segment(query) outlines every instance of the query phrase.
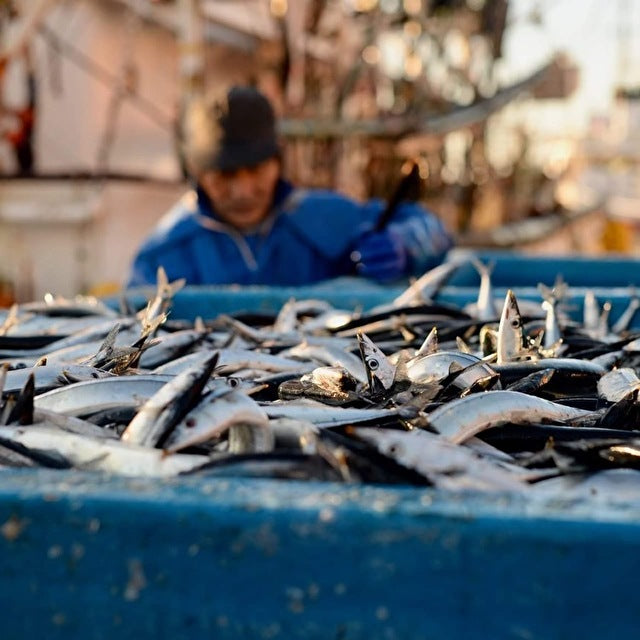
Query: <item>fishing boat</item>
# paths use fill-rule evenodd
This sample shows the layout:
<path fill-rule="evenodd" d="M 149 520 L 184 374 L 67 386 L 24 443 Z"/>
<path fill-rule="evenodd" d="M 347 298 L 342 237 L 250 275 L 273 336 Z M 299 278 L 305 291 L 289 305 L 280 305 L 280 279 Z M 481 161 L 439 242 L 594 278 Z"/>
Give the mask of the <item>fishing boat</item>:
<path fill-rule="evenodd" d="M 409 140 L 416 140 L 424 182 L 439 181 L 438 157 L 449 134 L 470 130 L 475 141 L 490 118 L 515 101 L 533 95 L 556 97 L 570 92 L 573 68 L 556 58 L 525 76 L 489 91 L 444 102 L 430 97 L 424 110 L 363 109 L 372 101 L 364 79 L 375 69 L 374 49 L 350 52 L 359 63 L 350 70 L 336 60 L 331 38 L 337 23 L 347 37 L 359 39 L 369 23 L 376 25 L 379 53 L 392 41 L 406 50 L 408 67 L 387 86 L 386 98 L 400 95 L 409 79 L 424 93 L 422 71 L 426 70 L 426 51 L 411 52 L 411 37 L 398 28 L 408 22 L 407 34 L 419 27 L 435 42 L 444 36 L 434 25 L 459 18 L 468 38 L 480 34 L 489 45 L 481 58 L 488 74 L 498 59 L 507 3 L 501 1 L 483 10 L 443 5 L 433 24 L 424 16 L 388 6 L 379 25 L 369 7 L 316 6 L 307 27 L 293 4 L 256 0 L 231 4 L 208 1 L 183 0 L 177 3 L 116 1 L 58 3 L 41 0 L 33 5 L 34 19 L 28 22 L 38 89 L 38 106 L 35 135 L 36 171 L 25 177 L 6 172 L 0 179 L 0 240 L 4 257 L 0 265 L 0 277 L 9 299 L 31 300 L 52 291 L 62 295 L 112 293 L 123 285 L 131 256 L 150 228 L 188 186 L 175 148 L 179 106 L 203 92 L 211 83 L 249 79 L 258 64 L 257 79 L 282 112 L 281 133 L 287 142 L 286 170 L 299 185 L 336 187 L 355 197 L 389 195 L 408 151 L 396 151 Z M 277 70 L 287 70 L 286 55 L 306 66 L 310 79 L 338 66 L 334 77 L 342 88 L 340 97 L 320 83 L 321 101 L 291 68 L 285 89 L 276 90 Z M 531 224 L 504 228 L 497 218 L 495 233 L 476 234 L 460 232 L 463 245 L 504 246 L 504 235 L 524 235 L 511 246 L 531 245 Z M 441 185 L 443 199 L 433 207 L 454 230 L 459 228 L 460 207 L 452 212 L 457 184 Z M 538 238 L 538 244 L 550 243 L 549 228 L 564 227 L 565 218 L 552 215 Z M 293 95 L 306 96 L 306 107 L 292 105 Z M 306 38 L 304 48 L 292 35 L 296 29 Z M 366 157 L 379 168 L 372 173 L 363 161 Z M 328 162 L 337 155 L 343 155 L 344 163 Z M 118 61 L 104 52 L 120 51 Z M 582 217 L 570 216 L 572 229 Z M 466 44 L 461 40 L 456 51 L 464 53 Z M 347 19 L 336 21 L 343 11 Z M 375 72 L 387 73 L 383 65 Z"/>

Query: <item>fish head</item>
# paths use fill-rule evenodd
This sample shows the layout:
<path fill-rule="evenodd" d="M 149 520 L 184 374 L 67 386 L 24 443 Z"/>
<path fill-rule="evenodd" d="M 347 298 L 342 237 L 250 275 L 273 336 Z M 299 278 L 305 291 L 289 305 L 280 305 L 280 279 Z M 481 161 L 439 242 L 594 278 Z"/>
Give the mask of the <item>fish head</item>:
<path fill-rule="evenodd" d="M 523 352 L 523 324 L 516 297 L 513 291 L 510 288 L 507 292 L 499 323 L 497 341 L 497 357 L 498 363 L 507 362 L 515 359 Z"/>
<path fill-rule="evenodd" d="M 358 332 L 357 336 L 361 357 L 365 367 L 369 388 L 372 393 L 388 390 L 392 387 L 395 378 L 396 368 L 388 359 L 382 351 L 362 332 Z"/>

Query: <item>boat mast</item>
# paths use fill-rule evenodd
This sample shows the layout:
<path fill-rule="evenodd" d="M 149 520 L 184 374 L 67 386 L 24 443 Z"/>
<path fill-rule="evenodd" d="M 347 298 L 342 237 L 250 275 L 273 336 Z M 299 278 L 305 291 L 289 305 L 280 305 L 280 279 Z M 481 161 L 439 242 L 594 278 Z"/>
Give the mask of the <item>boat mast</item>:
<path fill-rule="evenodd" d="M 204 84 L 205 55 L 203 18 L 201 14 L 199 0 L 177 0 L 177 26 L 179 65 L 179 101 L 175 126 L 176 150 L 182 174 L 185 179 L 189 173 L 184 155 L 183 145 L 187 124 L 186 120 L 192 106 L 203 98 Z"/>

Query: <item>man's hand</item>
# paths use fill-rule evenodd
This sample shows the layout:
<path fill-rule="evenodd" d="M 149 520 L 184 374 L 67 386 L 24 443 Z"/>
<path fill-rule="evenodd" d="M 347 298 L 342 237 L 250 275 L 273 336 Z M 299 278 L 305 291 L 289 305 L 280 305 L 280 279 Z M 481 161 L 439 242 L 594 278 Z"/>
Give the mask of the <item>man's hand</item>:
<path fill-rule="evenodd" d="M 395 280 L 405 275 L 407 264 L 407 253 L 401 239 L 394 231 L 392 227 L 380 232 L 370 232 L 364 235 L 358 242 L 351 256 L 356 265 L 357 273 L 365 277 L 374 279 L 380 282 L 387 282 Z"/>

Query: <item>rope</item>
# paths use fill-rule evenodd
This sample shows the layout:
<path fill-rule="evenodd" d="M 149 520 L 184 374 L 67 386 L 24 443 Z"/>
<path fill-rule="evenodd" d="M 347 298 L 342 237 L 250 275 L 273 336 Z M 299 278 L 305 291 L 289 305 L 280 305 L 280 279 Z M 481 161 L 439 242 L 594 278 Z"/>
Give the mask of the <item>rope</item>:
<path fill-rule="evenodd" d="M 91 59 L 74 46 L 63 40 L 52 30 L 44 24 L 39 27 L 40 34 L 63 55 L 77 66 L 87 72 L 95 79 L 110 87 L 118 85 L 120 80 L 118 76 L 112 73 Z M 173 131 L 173 118 L 155 106 L 152 102 L 136 94 L 127 94 L 127 96 L 138 110 L 159 126 L 169 131 Z"/>

